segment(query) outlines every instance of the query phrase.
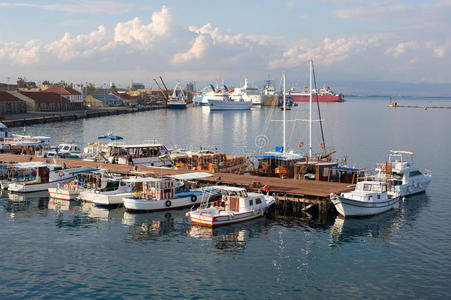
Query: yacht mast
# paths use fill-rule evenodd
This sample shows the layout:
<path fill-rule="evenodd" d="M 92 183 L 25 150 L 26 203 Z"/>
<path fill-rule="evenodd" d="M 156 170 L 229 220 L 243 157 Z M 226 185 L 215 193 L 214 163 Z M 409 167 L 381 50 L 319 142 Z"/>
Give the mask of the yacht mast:
<path fill-rule="evenodd" d="M 286 152 L 286 74 L 287 73 L 283 72 L 283 154 L 287 153 Z"/>
<path fill-rule="evenodd" d="M 311 60 L 309 61 L 310 67 L 310 83 L 309 90 L 310 94 L 309 105 L 309 157 L 312 157 L 312 77 L 313 61 Z"/>

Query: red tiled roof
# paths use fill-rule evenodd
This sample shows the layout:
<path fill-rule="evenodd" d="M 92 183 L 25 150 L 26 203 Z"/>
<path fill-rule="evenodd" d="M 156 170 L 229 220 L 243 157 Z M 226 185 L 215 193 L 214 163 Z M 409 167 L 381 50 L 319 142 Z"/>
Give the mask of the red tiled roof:
<path fill-rule="evenodd" d="M 139 99 L 139 96 L 132 96 L 126 93 L 120 93 L 114 92 L 114 94 L 120 97 L 125 100 L 138 99 Z"/>
<path fill-rule="evenodd" d="M 56 93 L 50 92 L 22 92 L 20 93 L 34 100 L 35 102 L 40 103 L 70 103 L 70 101 Z"/>
<path fill-rule="evenodd" d="M 56 93 L 62 95 L 81 95 L 81 93 L 70 87 L 69 86 L 65 87 L 61 87 L 53 86 L 55 87 L 50 87 L 47 89 L 43 91 L 46 92 L 51 92 Z"/>
<path fill-rule="evenodd" d="M 9 93 L 4 91 L 0 91 L 0 102 L 23 102 L 22 100 L 16 97 Z"/>

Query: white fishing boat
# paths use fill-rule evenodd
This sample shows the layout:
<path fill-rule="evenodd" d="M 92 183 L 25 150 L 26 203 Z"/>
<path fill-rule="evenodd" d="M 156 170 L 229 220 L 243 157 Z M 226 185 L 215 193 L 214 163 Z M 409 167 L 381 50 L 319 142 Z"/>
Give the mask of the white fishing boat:
<path fill-rule="evenodd" d="M 275 198 L 271 196 L 259 193 L 247 192 L 244 188 L 224 186 L 217 186 L 216 189 L 222 193 L 222 198 L 214 203 L 209 208 L 207 203 L 204 201 L 199 209 L 188 212 L 187 215 L 190 219 L 192 223 L 200 225 L 213 226 L 223 225 L 246 221 L 263 216 L 267 211 L 275 202 Z"/>
<path fill-rule="evenodd" d="M 180 82 L 177 82 L 172 94 L 168 98 L 167 104 L 167 108 L 174 109 L 183 109 L 187 107 L 187 103 L 186 102 L 187 98 L 182 89 L 181 88 Z"/>
<path fill-rule="evenodd" d="M 392 192 L 396 189 L 401 191 L 401 196 L 407 196 L 419 193 L 424 192 L 431 181 L 432 174 L 431 171 L 427 170 L 422 173 L 415 165 L 413 159 L 413 152 L 405 151 L 397 151 L 391 150 L 390 152 L 388 162 L 379 164 L 376 170 L 376 180 L 389 182 Z"/>
<path fill-rule="evenodd" d="M 85 202 L 91 202 L 98 206 L 117 206 L 122 204 L 122 198 L 132 195 L 132 188 L 129 182 L 125 178 L 117 176 L 107 177 L 102 181 L 101 185 L 93 188 L 89 188 L 81 191 L 78 198 Z"/>
<path fill-rule="evenodd" d="M 82 159 L 88 161 L 99 161 L 108 162 L 108 159 L 104 157 L 109 151 L 108 146 L 115 146 L 124 144 L 124 138 L 120 136 L 113 135 L 111 131 L 109 133 L 103 136 L 99 136 L 97 142 L 92 142 L 87 144 L 83 149 L 81 156 Z"/>
<path fill-rule="evenodd" d="M 347 217 L 368 216 L 379 214 L 391 210 L 400 198 L 400 192 L 398 191 L 394 193 L 388 190 L 388 183 L 377 181 L 363 181 L 357 183 L 355 190 L 347 193 L 341 193 L 340 195 L 334 194 L 329 197 L 340 215 Z"/>
<path fill-rule="evenodd" d="M 51 138 L 46 136 L 35 136 L 27 135 L 24 128 L 24 135 L 13 134 L 9 137 L 5 137 L 3 141 L 3 151 L 18 154 L 28 154 L 43 157 L 46 152 L 51 150 Z"/>
<path fill-rule="evenodd" d="M 24 172 L 24 177 L 18 179 L 21 181 L 12 182 L 8 184 L 8 191 L 12 192 L 27 193 L 29 192 L 46 191 L 50 188 L 55 187 L 60 183 L 66 182 L 74 178 L 77 173 L 85 171 L 87 168 L 76 168 L 64 169 L 61 165 L 36 162 L 33 166 L 33 164 L 15 167 L 19 169 L 29 170 L 29 173 Z"/>
<path fill-rule="evenodd" d="M 72 158 L 81 158 L 82 154 L 82 148 L 79 143 L 71 142 L 66 142 L 59 144 L 56 148 L 56 149 L 48 151 L 43 155 L 46 157 L 51 157 Z"/>
<path fill-rule="evenodd" d="M 109 163 L 116 164 L 141 165 L 159 167 L 168 167 L 172 166 L 172 161 L 169 156 L 170 152 L 164 145 L 157 143 L 146 143 L 142 144 L 108 144 L 102 155 Z"/>
<path fill-rule="evenodd" d="M 79 195 L 80 191 L 80 188 L 76 181 L 71 181 L 71 182 L 51 188 L 48 188 L 48 191 L 50 198 L 54 199 L 65 200 L 76 200 Z"/>
<path fill-rule="evenodd" d="M 193 206 L 201 203 L 203 196 L 206 194 L 207 190 L 203 189 L 184 189 L 183 185 L 177 183 L 176 178 L 183 180 L 188 180 L 191 178 L 199 178 L 209 176 L 212 174 L 198 175 L 194 174 L 189 174 L 175 175 L 174 178 L 134 178 L 129 180 L 134 187 L 134 195 L 123 199 L 124 206 L 127 211 L 153 211 L 173 209 Z M 207 200 L 208 198 L 215 193 L 207 194 Z M 202 174 L 206 173 L 198 173 Z"/>
<path fill-rule="evenodd" d="M 79 172 L 76 176 L 72 181 L 61 184 L 59 184 L 55 187 L 49 188 L 48 191 L 50 198 L 53 198 L 63 200 L 74 200 L 78 199 L 80 192 L 89 188 L 93 188 L 98 185 L 101 186 L 102 182 L 101 178 L 108 172 L 105 170 L 86 167 L 83 172 Z"/>
<path fill-rule="evenodd" d="M 233 91 L 230 95 L 230 97 L 234 100 L 239 101 L 242 99 L 246 102 L 250 102 L 254 105 L 262 105 L 263 103 L 263 98 L 261 93 L 258 89 L 254 87 L 250 87 L 247 78 L 245 78 L 244 84 L 242 87 L 236 88 Z"/>

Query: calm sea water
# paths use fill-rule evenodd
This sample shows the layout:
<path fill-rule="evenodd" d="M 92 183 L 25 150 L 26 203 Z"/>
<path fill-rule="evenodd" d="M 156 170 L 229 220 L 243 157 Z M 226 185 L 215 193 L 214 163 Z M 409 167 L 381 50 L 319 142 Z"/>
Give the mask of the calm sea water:
<path fill-rule="evenodd" d="M 407 198 L 390 212 L 370 218 L 344 220 L 332 214 L 326 220 L 278 216 L 211 230 L 191 227 L 183 210 L 143 214 L 130 214 L 121 209 L 105 210 L 83 203 L 50 201 L 45 193 L 23 196 L 2 194 L 0 203 L 0 298 L 129 298 L 214 298 L 251 299 L 332 297 L 345 298 L 448 298 L 451 293 L 451 237 L 449 233 L 451 216 L 450 151 L 451 110 L 387 109 L 388 100 L 380 99 L 352 98 L 343 103 L 321 104 L 321 110 L 327 147 L 332 146 L 337 150 L 336 157 L 340 159 L 346 155 L 348 164 L 369 169 L 385 160 L 390 149 L 415 151 L 415 163 L 422 169 L 432 169 L 433 179 L 426 193 Z M 209 112 L 208 108 L 195 107 L 182 111 L 156 111 L 27 127 L 27 133 L 52 136 L 55 144 L 63 140 L 75 140 L 87 144 L 110 130 L 134 143 L 155 139 L 167 145 L 198 149 L 201 145 L 216 147 L 229 153 L 250 155 L 270 150 L 282 143 L 281 111 L 256 108 L 249 112 Z M 308 144 L 307 110 L 308 104 L 301 104 L 287 113 L 287 138 L 291 151 L 306 151 L 297 147 L 300 141 Z M 398 104 L 451 105 L 451 101 L 440 99 L 403 99 Z M 319 121 L 313 128 L 313 148 L 318 152 L 320 142 Z"/>

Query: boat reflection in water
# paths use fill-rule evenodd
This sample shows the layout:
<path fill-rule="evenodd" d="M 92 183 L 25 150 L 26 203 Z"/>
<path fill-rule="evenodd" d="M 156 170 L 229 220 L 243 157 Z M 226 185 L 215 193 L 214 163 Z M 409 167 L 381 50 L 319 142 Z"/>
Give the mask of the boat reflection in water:
<path fill-rule="evenodd" d="M 73 201 L 63 200 L 52 198 L 50 198 L 48 202 L 48 208 L 49 210 L 62 211 L 69 211 L 80 210 L 80 202 L 78 201 Z"/>
<path fill-rule="evenodd" d="M 32 218 L 38 216 L 43 216 L 47 215 L 48 193 L 44 192 L 38 192 L 25 194 L 18 194 L 3 192 L 2 195 L 1 204 L 9 214 L 9 218 Z"/>
<path fill-rule="evenodd" d="M 424 194 L 403 198 L 395 207 L 395 209 L 378 215 L 366 218 L 345 218 L 339 215 L 335 219 L 334 223 L 330 228 L 330 235 L 332 243 L 337 244 L 345 242 L 352 242 L 360 238 L 381 238 L 386 242 L 388 242 L 390 237 L 399 230 L 400 227 L 410 220 L 415 220 L 418 213 L 428 200 L 429 198 Z"/>
<path fill-rule="evenodd" d="M 176 232 L 183 233 L 188 225 L 188 221 L 185 215 L 187 211 L 183 209 L 179 210 L 164 211 L 160 211 L 145 213 L 130 213 L 125 211 L 123 215 L 122 222 L 124 224 L 130 226 L 129 231 L 132 240 L 147 240 L 156 239 L 161 236 L 174 233 Z"/>
<path fill-rule="evenodd" d="M 117 219 L 121 218 L 124 211 L 124 209 L 120 208 L 114 208 L 100 207 L 91 202 L 82 202 L 81 205 L 81 212 L 86 216 L 93 219 L 103 221 L 109 221 L 113 219 Z"/>
<path fill-rule="evenodd" d="M 266 224 L 271 221 L 264 219 L 256 219 L 243 223 L 235 224 L 219 227 L 205 227 L 196 225 L 192 225 L 188 231 L 188 235 L 193 238 L 200 240 L 209 240 L 214 241 L 214 245 L 216 249 L 224 251 L 238 251 L 244 249 L 246 245 L 246 241 L 262 233 L 266 235 Z"/>

